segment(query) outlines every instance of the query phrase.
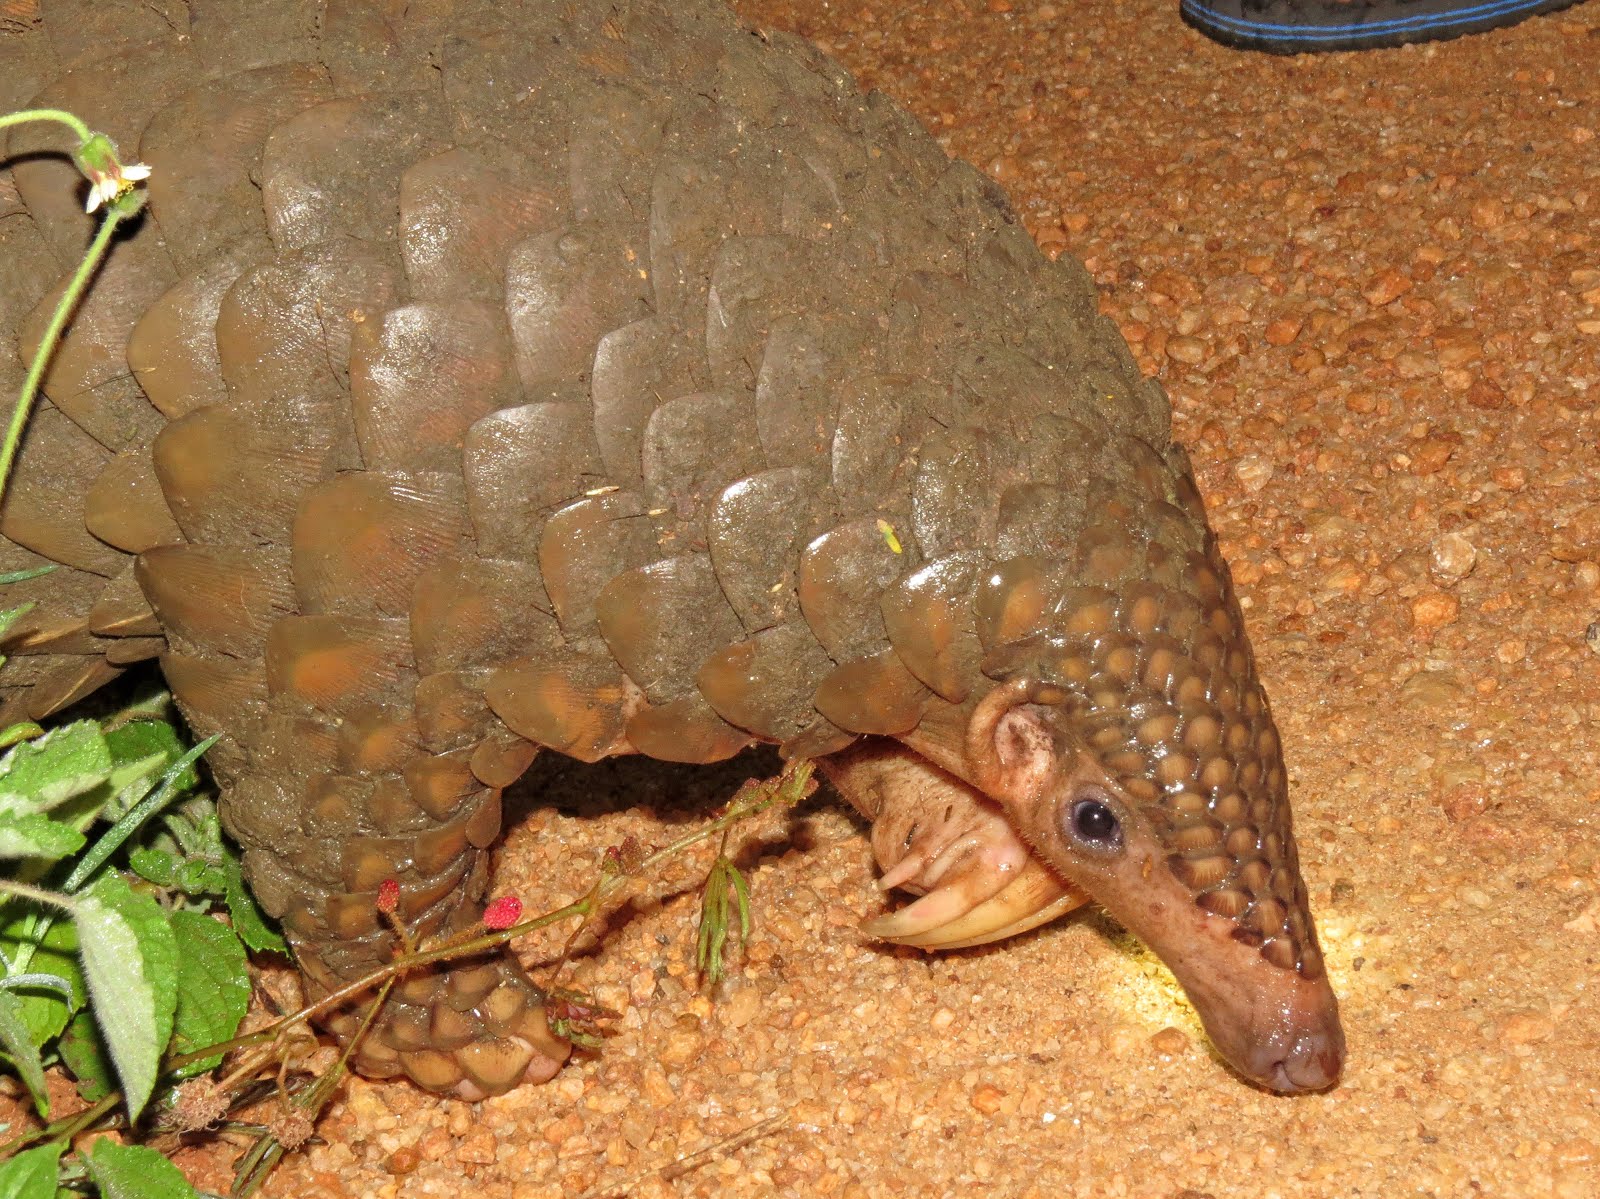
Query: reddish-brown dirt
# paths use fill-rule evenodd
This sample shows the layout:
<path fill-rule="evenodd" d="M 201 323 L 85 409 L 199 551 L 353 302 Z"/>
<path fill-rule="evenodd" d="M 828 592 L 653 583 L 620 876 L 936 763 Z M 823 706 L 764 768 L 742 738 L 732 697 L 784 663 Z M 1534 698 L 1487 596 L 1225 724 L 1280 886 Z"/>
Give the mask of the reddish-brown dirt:
<path fill-rule="evenodd" d="M 1285 60 L 1220 49 L 1181 25 L 1175 0 L 1081 3 L 743 0 L 746 17 L 810 35 L 1004 185 L 1041 246 L 1085 258 L 1144 370 L 1163 379 L 1239 585 L 1287 751 L 1304 864 L 1351 1042 L 1346 1079 L 1330 1093 L 1288 1100 L 1250 1088 L 1218 1064 L 1163 972 L 1094 918 L 1071 920 L 1013 943 L 930 958 L 865 942 L 855 925 L 882 908 L 858 822 L 823 802 L 761 825 L 746 854 L 758 927 L 719 995 L 698 993 L 691 963 L 697 907 L 686 872 L 677 897 L 643 904 L 569 977 L 624 1013 L 603 1054 L 572 1063 L 552 1084 L 472 1105 L 429 1098 L 402 1084 L 351 1083 L 312 1147 L 282 1167 L 268 1190 L 280 1196 L 678 1196 L 1313 1196 L 1587 1196 L 1600 1193 L 1600 841 L 1600 631 L 1600 173 L 1600 3 L 1454 44 Z M 626 764 L 545 767 L 500 857 L 500 887 L 539 909 L 582 891 L 600 849 L 629 835 L 663 842 L 742 777 Z M 782 1125 L 674 1179 L 661 1169 L 777 1115 Z"/>

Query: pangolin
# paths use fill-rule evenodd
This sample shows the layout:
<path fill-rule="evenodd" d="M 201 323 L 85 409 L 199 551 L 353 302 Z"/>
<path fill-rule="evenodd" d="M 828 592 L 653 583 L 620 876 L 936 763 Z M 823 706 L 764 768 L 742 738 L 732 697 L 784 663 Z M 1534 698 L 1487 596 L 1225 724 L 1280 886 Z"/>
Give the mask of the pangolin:
<path fill-rule="evenodd" d="M 196 0 L 162 13 L 135 0 L 46 0 L 38 24 L 0 32 L 4 104 L 72 109 L 152 169 L 147 212 L 115 247 L 54 360 L 0 519 L 5 567 L 62 565 L 6 597 L 40 603 L 10 639 L 3 719 L 54 713 L 138 661 L 155 657 L 194 732 L 223 734 L 209 760 L 254 893 L 284 927 L 313 994 L 387 961 L 395 946 L 374 905 L 380 883 L 399 881 L 399 913 L 421 937 L 477 921 L 503 793 L 542 748 L 590 761 L 619 753 L 710 763 L 760 741 L 811 759 L 868 818 L 885 881 L 923 895 L 868 931 L 929 949 L 1003 938 L 1093 899 L 1149 944 L 1175 972 L 1224 1057 L 1247 1078 L 1286 1093 L 1330 1086 L 1342 1069 L 1343 1037 L 1298 866 L 1280 745 L 1233 590 L 1158 384 L 1142 377 L 1078 262 L 1045 260 L 988 178 L 945 155 L 915 120 L 796 37 L 745 28 L 711 0 L 435 0 Z M 472 1098 L 552 1076 L 570 1048 L 549 1030 L 540 993 L 509 958 L 407 976 L 359 1053 L 360 1069 Z M 0 186 L 0 391 L 10 395 L 90 227 L 60 131 L 33 125 L 13 133 Z"/>

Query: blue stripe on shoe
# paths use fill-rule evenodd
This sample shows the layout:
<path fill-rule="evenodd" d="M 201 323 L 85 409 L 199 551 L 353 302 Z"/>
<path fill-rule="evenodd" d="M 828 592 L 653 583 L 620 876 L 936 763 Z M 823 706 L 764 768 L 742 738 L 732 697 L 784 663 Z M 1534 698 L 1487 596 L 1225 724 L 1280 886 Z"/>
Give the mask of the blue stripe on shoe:
<path fill-rule="evenodd" d="M 1241 36 L 1274 37 L 1287 42 L 1306 43 L 1324 40 L 1347 39 L 1364 40 L 1416 32 L 1435 34 L 1460 26 L 1526 13 L 1542 7 L 1550 7 L 1550 0 L 1497 0 L 1468 7 L 1379 21 L 1342 24 L 1286 24 L 1251 20 L 1230 16 L 1207 6 L 1199 0 L 1182 0 L 1182 8 L 1198 20 L 1219 30 Z"/>

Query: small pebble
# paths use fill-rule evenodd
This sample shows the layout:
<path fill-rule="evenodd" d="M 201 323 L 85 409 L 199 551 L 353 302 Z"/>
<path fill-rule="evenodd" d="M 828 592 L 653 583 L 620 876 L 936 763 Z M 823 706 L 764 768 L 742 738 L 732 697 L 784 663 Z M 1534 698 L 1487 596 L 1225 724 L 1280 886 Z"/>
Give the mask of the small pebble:
<path fill-rule="evenodd" d="M 1505 205 L 1500 200 L 1485 198 L 1474 203 L 1470 210 L 1470 216 L 1473 224 L 1481 230 L 1490 231 L 1497 229 L 1505 223 L 1506 217 Z"/>
<path fill-rule="evenodd" d="M 1185 364 L 1196 365 L 1204 360 L 1206 353 L 1206 345 L 1201 339 L 1191 336 L 1177 336 L 1169 339 L 1165 351 L 1168 357 Z"/>
<path fill-rule="evenodd" d="M 746 985 L 734 992 L 719 1009 L 719 1014 L 723 1022 L 732 1028 L 744 1028 L 759 1013 L 761 1005 L 761 994 L 756 987 Z"/>
<path fill-rule="evenodd" d="M 1505 407 L 1507 402 L 1506 394 L 1501 387 L 1489 380 L 1480 378 L 1475 380 L 1467 390 L 1466 401 L 1471 407 L 1484 410 L 1493 410 Z"/>
<path fill-rule="evenodd" d="M 1414 285 L 1411 279 L 1392 268 L 1379 273 L 1371 279 L 1363 290 L 1363 294 L 1367 301 L 1375 307 L 1383 307 L 1411 290 Z"/>
<path fill-rule="evenodd" d="M 661 1060 L 667 1064 L 680 1066 L 689 1064 L 697 1058 L 704 1044 L 705 1038 L 698 1026 L 699 1022 L 693 1017 L 686 1017 L 672 1033 L 661 1053 Z M 686 1021 L 693 1021 L 692 1025 Z"/>
<path fill-rule="evenodd" d="M 1413 473 L 1424 476 L 1435 474 L 1442 470 L 1455 451 L 1455 447 L 1452 443 L 1439 439 L 1429 439 L 1420 443 L 1411 454 Z"/>
<path fill-rule="evenodd" d="M 650 1066 L 644 1070 L 641 1080 L 642 1089 L 652 1104 L 659 1108 L 669 1108 L 677 1102 L 677 1095 L 670 1084 L 664 1072 L 657 1066 Z"/>
<path fill-rule="evenodd" d="M 1295 319 L 1280 318 L 1267 324 L 1262 335 L 1268 344 L 1281 347 L 1291 344 L 1297 339 L 1303 327 L 1303 322 Z"/>
<path fill-rule="evenodd" d="M 1446 533 L 1435 539 L 1431 548 L 1431 569 L 1436 580 L 1443 582 L 1455 582 L 1470 574 L 1476 563 L 1477 552 L 1472 542 L 1459 533 Z"/>
<path fill-rule="evenodd" d="M 384 1167 L 390 1174 L 401 1175 L 409 1174 L 415 1170 L 421 1165 L 423 1158 L 415 1146 L 403 1146 L 391 1153 L 384 1163 Z"/>
<path fill-rule="evenodd" d="M 1439 803 L 1447 818 L 1454 822 L 1460 822 L 1481 814 L 1488 809 L 1488 793 L 1482 786 L 1460 785 L 1449 789 Z"/>
<path fill-rule="evenodd" d="M 1499 1036 L 1504 1042 L 1514 1045 L 1529 1044 L 1545 1040 L 1554 1034 L 1555 1024 L 1549 1018 L 1530 1011 L 1515 1012 L 1500 1023 Z"/>
<path fill-rule="evenodd" d="M 497 1140 L 489 1129 L 479 1128 L 462 1139 L 455 1150 L 460 1160 L 470 1163 L 485 1165 L 494 1163 L 497 1159 Z M 582 1122 L 580 1118 L 577 1122 L 577 1127 L 581 1132 Z"/>
<path fill-rule="evenodd" d="M 1257 492 L 1264 488 L 1273 475 L 1275 469 L 1272 463 L 1262 456 L 1254 454 L 1247 454 L 1240 458 L 1234 466 L 1234 474 L 1248 491 Z"/>
<path fill-rule="evenodd" d="M 1324 594 L 1334 595 L 1338 594 L 1353 595 L 1360 591 L 1368 579 L 1369 575 L 1352 564 L 1345 563 L 1337 566 L 1322 577 L 1321 589 Z"/>
<path fill-rule="evenodd" d="M 1520 467 L 1506 467 L 1502 466 L 1494 469 L 1491 473 L 1491 477 L 1496 486 L 1510 492 L 1519 492 L 1527 486 L 1528 476 L 1526 470 Z"/>
<path fill-rule="evenodd" d="M 1519 663 L 1526 657 L 1528 650 L 1527 642 L 1519 637 L 1502 641 L 1496 648 L 1496 657 L 1502 664 L 1511 665 Z"/>
<path fill-rule="evenodd" d="M 582 1132 L 583 1128 L 583 1118 L 575 1111 L 569 1111 L 546 1125 L 541 1134 L 543 1140 L 552 1145 L 558 1146 L 570 1138 Z"/>
<path fill-rule="evenodd" d="M 1005 1094 L 1002 1090 L 992 1084 L 985 1083 L 979 1086 L 972 1092 L 970 1100 L 972 1107 L 986 1115 L 991 1115 L 999 1110 Z"/>
<path fill-rule="evenodd" d="M 1411 603 L 1411 613 L 1414 626 L 1422 630 L 1432 630 L 1451 624 L 1458 618 L 1460 611 L 1460 602 L 1455 596 L 1442 593 L 1427 593 L 1415 598 Z"/>
<path fill-rule="evenodd" d="M 1156 1033 L 1150 1039 L 1151 1046 L 1162 1056 L 1180 1056 L 1189 1050 L 1191 1043 L 1190 1038 L 1182 1030 L 1169 1025 Z"/>

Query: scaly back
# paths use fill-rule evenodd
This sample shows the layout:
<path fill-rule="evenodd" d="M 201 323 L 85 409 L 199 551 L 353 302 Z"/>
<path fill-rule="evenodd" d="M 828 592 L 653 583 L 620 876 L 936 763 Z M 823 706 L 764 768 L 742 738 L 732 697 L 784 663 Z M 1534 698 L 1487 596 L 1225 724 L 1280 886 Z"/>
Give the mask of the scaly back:
<path fill-rule="evenodd" d="M 153 168 L 147 217 L 114 251 L 57 356 L 0 521 L 6 569 L 49 559 L 65 566 L 14 597 L 39 599 L 4 675 L 8 715 L 54 711 L 156 653 L 195 732 L 226 734 L 210 757 L 257 896 L 286 923 L 312 981 L 327 987 L 389 953 L 372 905 L 380 881 L 401 881 L 403 915 L 426 932 L 473 920 L 501 795 L 542 745 L 588 760 L 623 751 L 704 763 L 764 739 L 803 755 L 964 718 L 997 684 L 1023 678 L 1055 687 L 1082 740 L 1160 824 L 1177 878 L 1255 936 L 1275 965 L 1319 971 L 1289 836 L 1281 764 L 1232 598 L 1158 386 L 1140 377 L 1078 263 L 1044 261 L 991 182 L 944 154 L 908 116 L 795 38 L 747 32 L 711 3 L 193 3 L 184 29 L 136 4 L 48 0 L 40 26 L 0 36 L 5 100 L 73 109 Z M 462 982 L 459 974 L 415 981 L 364 1063 L 436 1086 L 498 1090 L 558 1053 L 521 999 L 493 1015 L 484 996 L 523 986 L 515 972 Z M 89 229 L 58 132 L 34 126 L 13 136 L 0 186 L 0 342 L 27 353 Z M 467 1050 L 522 1037 L 535 1064 Z M 1198 661 L 1233 679 L 1225 695 L 1184 665 Z M 13 390 L 22 366 L 0 353 L 0 389 Z"/>

